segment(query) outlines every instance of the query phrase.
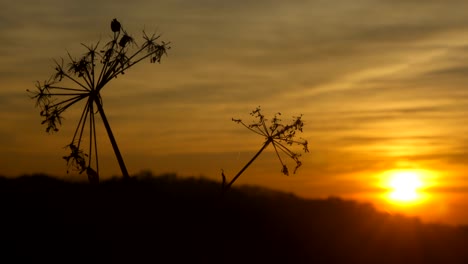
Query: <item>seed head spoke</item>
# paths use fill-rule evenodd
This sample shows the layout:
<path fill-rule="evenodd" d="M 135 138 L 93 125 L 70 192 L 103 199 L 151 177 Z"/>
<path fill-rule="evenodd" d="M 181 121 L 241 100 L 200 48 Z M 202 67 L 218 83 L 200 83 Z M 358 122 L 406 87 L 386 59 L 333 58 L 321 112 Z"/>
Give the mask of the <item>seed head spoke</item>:
<path fill-rule="evenodd" d="M 77 126 L 75 130 L 74 134 L 72 138 L 72 143 L 74 143 L 79 130 L 80 130 L 81 124 L 83 123 L 88 110 L 89 100 L 88 100 L 83 110 Z"/>
<path fill-rule="evenodd" d="M 89 102 L 86 108 L 85 115 L 82 122 L 78 138 L 77 143 L 78 148 L 80 147 L 82 140 L 83 133 L 85 128 L 87 117 L 90 111 L 89 105 L 91 104 Z"/>
<path fill-rule="evenodd" d="M 86 93 L 88 92 L 88 90 L 78 89 L 76 88 L 62 87 L 51 85 L 50 84 L 49 89 L 53 90 L 52 89 L 64 90 L 71 91 L 76 91 Z"/>

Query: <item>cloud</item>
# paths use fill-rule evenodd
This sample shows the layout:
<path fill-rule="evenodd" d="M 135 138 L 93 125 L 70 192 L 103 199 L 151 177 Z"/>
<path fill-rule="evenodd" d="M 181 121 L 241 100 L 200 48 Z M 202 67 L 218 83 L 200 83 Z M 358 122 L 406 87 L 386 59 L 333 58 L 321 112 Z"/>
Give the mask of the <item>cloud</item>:
<path fill-rule="evenodd" d="M 67 112 L 63 131 L 53 137 L 42 133 L 38 112 L 33 109 L 34 101 L 20 99 L 26 88 L 33 88 L 34 81 L 48 78 L 52 72 L 52 59 L 66 56 L 67 50 L 77 56 L 83 52 L 80 43 L 104 42 L 109 33 L 109 21 L 116 16 L 133 36 L 139 38 L 141 29 L 162 33 L 162 39 L 172 42 L 172 48 L 159 66 L 144 62 L 112 82 L 102 93 L 107 115 L 131 169 L 173 170 L 185 174 L 205 174 L 218 177 L 220 168 L 235 170 L 243 165 L 238 156 L 248 159 L 263 139 L 250 136 L 230 121 L 232 117 L 248 117 L 248 112 L 259 105 L 269 113 L 282 112 L 285 118 L 302 113 L 306 124 L 304 136 L 310 141 L 311 154 L 305 155 L 300 176 L 289 181 L 301 184 L 312 181 L 311 192 L 319 192 L 321 188 L 340 193 L 348 190 L 373 191 L 366 183 L 369 174 L 394 168 L 401 160 L 426 165 L 438 160 L 437 166 L 446 169 L 466 162 L 466 122 L 467 106 L 464 74 L 468 67 L 468 42 L 464 37 L 468 23 L 465 11 L 468 4 L 463 1 L 395 1 L 379 0 L 289 1 L 270 0 L 254 1 L 94 1 L 67 1 L 47 0 L 40 3 L 28 1 L 6 3 L 0 12 L 0 33 L 2 37 L 0 69 L 0 107 L 3 117 L 8 117 L 8 126 L 15 129 L 0 128 L 0 155 L 9 155 L 9 161 L 25 165 L 21 155 L 33 160 L 35 153 L 7 152 L 12 149 L 38 149 L 48 155 L 31 164 L 31 170 L 61 167 L 62 147 L 70 140 L 68 132 L 73 131 L 76 112 Z M 245 180 L 262 183 L 269 175 L 278 173 L 276 158 L 268 153 Z M 114 173 L 112 150 L 103 146 L 108 171 Z M 358 175 L 362 177 L 355 181 L 340 180 L 344 175 Z M 279 176 L 275 183 L 277 187 L 287 186 Z M 103 130 L 101 142 L 107 142 Z"/>

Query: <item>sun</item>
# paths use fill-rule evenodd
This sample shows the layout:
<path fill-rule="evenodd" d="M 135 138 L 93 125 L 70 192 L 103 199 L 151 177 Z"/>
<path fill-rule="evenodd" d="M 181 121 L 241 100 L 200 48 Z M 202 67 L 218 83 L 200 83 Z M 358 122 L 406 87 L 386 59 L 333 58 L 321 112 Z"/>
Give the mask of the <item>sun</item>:
<path fill-rule="evenodd" d="M 413 201 L 419 198 L 418 190 L 423 185 L 419 175 L 414 172 L 404 171 L 401 172 L 397 172 L 392 175 L 389 182 L 389 187 L 393 190 L 390 194 L 390 199 L 397 201 Z"/>
<path fill-rule="evenodd" d="M 423 200 L 424 196 L 422 190 L 427 184 L 424 182 L 427 175 L 424 171 L 416 170 L 393 170 L 385 173 L 385 188 L 389 190 L 389 192 L 387 195 L 387 199 L 391 202 L 401 204 L 411 204 L 419 202 Z"/>

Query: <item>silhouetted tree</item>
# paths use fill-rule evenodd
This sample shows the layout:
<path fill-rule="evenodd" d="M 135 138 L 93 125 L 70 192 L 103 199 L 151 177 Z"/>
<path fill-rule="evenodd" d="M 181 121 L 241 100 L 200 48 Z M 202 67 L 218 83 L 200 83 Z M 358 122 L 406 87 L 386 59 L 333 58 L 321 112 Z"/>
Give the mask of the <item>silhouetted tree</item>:
<path fill-rule="evenodd" d="M 169 48 L 169 43 L 158 41 L 159 35 L 148 35 L 143 31 L 143 39 L 141 44 L 137 44 L 134 38 L 127 33 L 117 19 L 113 19 L 111 23 L 112 36 L 110 41 L 102 47 L 99 47 L 99 42 L 95 45 L 83 45 L 86 49 L 86 53 L 77 59 L 68 53 L 68 63 L 62 58 L 59 62 L 55 61 L 55 73 L 47 80 L 42 83 L 38 81 L 34 91 L 28 90 L 36 101 L 36 107 L 40 107 L 40 114 L 43 119 L 42 124 L 46 125 L 46 132 L 57 132 L 61 123 L 63 113 L 70 107 L 83 100 L 85 101 L 85 105 L 71 141 L 67 146 L 70 151 L 69 155 L 64 157 L 69 167 L 82 173 L 86 171 L 90 182 L 99 182 L 99 169 L 95 114 L 99 113 L 103 122 L 117 159 L 124 178 L 128 179 L 129 175 L 108 121 L 104 111 L 100 92 L 111 80 L 122 74 L 128 69 L 145 59 L 149 59 L 151 63 L 159 62 Z M 87 154 L 82 148 L 83 137 L 86 125 L 89 127 L 89 144 Z"/>
<path fill-rule="evenodd" d="M 304 124 L 301 119 L 302 115 L 294 118 L 293 123 L 285 125 L 281 124 L 281 120 L 279 117 L 282 113 L 278 113 L 274 116 L 269 125 L 267 125 L 267 120 L 261 112 L 260 106 L 250 113 L 250 115 L 258 119 L 251 124 L 247 125 L 240 119 L 236 119 L 232 118 L 233 121 L 242 125 L 254 133 L 266 137 L 262 147 L 254 156 L 237 174 L 230 182 L 226 184 L 226 177 L 223 170 L 222 173 L 222 182 L 223 190 L 229 189 L 234 182 L 270 144 L 273 145 L 276 154 L 282 166 L 281 171 L 284 175 L 289 175 L 289 170 L 282 158 L 280 153 L 294 160 L 296 164 L 293 173 L 296 173 L 297 170 L 302 164 L 299 159 L 301 154 L 292 151 L 288 146 L 297 145 L 302 146 L 304 152 L 308 153 L 308 144 L 307 140 L 301 138 L 298 140 L 295 139 L 296 131 L 302 132 Z"/>

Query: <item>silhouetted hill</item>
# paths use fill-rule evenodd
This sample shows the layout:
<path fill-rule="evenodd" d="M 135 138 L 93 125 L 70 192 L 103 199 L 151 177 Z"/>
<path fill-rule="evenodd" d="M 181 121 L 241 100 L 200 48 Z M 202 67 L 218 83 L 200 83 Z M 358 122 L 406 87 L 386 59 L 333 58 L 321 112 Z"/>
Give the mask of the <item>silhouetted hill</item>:
<path fill-rule="evenodd" d="M 84 183 L 71 183 L 42 175 L 12 179 L 0 178 L 0 208 L 1 212 L 0 263 L 58 262 L 63 263 L 223 263 L 468 263 L 468 229 L 464 228 L 421 223 L 418 219 L 378 212 L 370 205 L 334 198 L 319 200 L 302 199 L 293 195 L 255 187 L 234 188 L 221 198 L 219 183 L 204 179 L 186 178 L 179 179 L 174 175 L 152 177 L 148 174 L 126 183 L 116 179 L 107 181 L 95 186 Z"/>

